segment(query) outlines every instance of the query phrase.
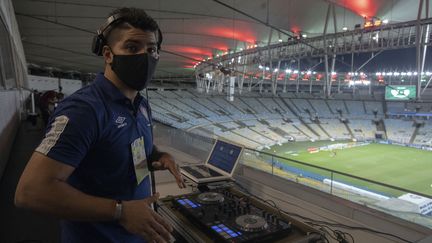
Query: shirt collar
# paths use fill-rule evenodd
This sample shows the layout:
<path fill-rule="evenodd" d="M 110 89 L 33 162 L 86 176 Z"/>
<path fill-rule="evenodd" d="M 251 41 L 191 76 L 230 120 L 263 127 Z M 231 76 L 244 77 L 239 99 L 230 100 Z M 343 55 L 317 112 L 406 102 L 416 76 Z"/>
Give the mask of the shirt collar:
<path fill-rule="evenodd" d="M 121 93 L 119 89 L 109 80 L 104 76 L 104 72 L 103 74 L 102 72 L 97 74 L 94 84 L 100 88 L 106 97 L 107 97 L 114 101 L 119 101 L 123 103 L 129 100 L 123 93 Z M 139 92 L 138 93 L 133 102 L 134 106 L 138 106 L 141 102 L 143 98 Z"/>

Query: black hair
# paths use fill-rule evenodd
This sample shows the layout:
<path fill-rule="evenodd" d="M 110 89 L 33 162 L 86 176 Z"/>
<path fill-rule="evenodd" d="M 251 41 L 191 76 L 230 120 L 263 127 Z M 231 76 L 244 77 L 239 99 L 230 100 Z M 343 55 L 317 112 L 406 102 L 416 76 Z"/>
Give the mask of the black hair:
<path fill-rule="evenodd" d="M 109 14 L 109 16 L 120 15 L 121 19 L 112 24 L 107 33 L 104 33 L 105 38 L 108 43 L 112 43 L 112 39 L 110 36 L 111 32 L 116 29 L 126 29 L 130 26 L 141 29 L 141 30 L 146 31 L 155 32 L 156 37 L 159 41 L 160 36 L 157 33 L 159 27 L 156 21 L 143 10 L 138 8 L 129 8 L 123 7 L 125 8 L 120 8 L 116 9 Z"/>

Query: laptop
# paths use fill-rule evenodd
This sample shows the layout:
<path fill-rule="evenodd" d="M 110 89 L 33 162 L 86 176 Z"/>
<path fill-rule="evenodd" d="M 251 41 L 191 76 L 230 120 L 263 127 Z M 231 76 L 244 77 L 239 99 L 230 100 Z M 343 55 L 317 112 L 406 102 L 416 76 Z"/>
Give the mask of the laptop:
<path fill-rule="evenodd" d="M 216 142 L 213 147 L 206 162 L 203 164 L 189 165 L 180 167 L 180 172 L 186 177 L 190 179 L 198 184 L 219 181 L 227 180 L 231 179 L 234 172 L 241 156 L 243 151 L 243 146 L 220 140 L 216 140 Z"/>

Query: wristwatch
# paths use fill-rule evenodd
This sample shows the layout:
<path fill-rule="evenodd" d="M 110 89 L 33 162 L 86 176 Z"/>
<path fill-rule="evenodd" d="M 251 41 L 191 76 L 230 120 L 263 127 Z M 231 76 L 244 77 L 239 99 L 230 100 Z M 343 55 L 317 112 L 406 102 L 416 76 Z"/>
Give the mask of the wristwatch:
<path fill-rule="evenodd" d="M 120 219 L 122 215 L 123 205 L 121 200 L 117 200 L 119 201 L 116 201 L 115 208 L 114 216 L 114 220 L 120 220 Z"/>

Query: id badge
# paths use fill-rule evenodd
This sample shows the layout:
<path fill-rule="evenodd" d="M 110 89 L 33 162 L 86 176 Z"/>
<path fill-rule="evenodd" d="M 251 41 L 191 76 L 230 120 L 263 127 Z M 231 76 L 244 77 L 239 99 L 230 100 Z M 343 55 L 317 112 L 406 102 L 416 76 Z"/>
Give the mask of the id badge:
<path fill-rule="evenodd" d="M 133 141 L 131 145 L 131 149 L 133 158 L 135 172 L 137 180 L 137 184 L 139 185 L 142 181 L 149 173 L 146 154 L 145 149 L 144 139 L 145 138 L 141 137 Z"/>

